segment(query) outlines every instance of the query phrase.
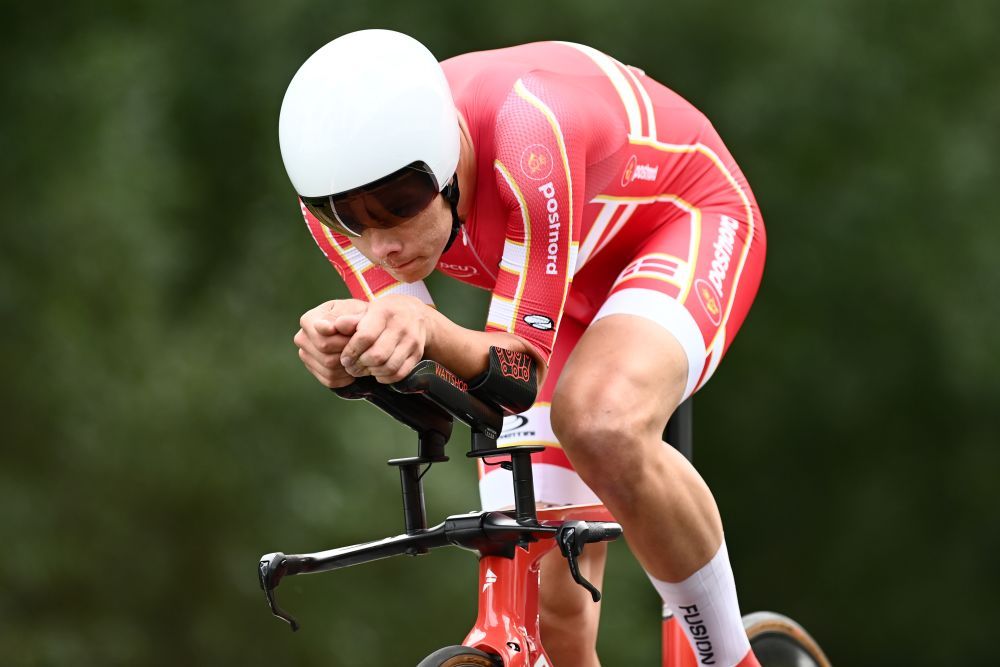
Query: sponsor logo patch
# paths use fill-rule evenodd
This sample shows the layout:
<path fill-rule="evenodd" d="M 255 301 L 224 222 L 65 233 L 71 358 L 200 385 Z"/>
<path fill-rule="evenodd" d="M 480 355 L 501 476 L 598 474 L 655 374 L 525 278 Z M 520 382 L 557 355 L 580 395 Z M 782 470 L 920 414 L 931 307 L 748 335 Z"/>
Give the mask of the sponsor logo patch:
<path fill-rule="evenodd" d="M 456 264 L 451 264 L 444 262 L 439 262 L 439 268 L 443 271 L 455 277 L 471 277 L 477 275 L 478 273 L 477 269 L 473 266 Z"/>
<path fill-rule="evenodd" d="M 505 417 L 503 421 L 503 427 L 501 435 L 498 437 L 498 441 L 517 441 L 529 438 L 534 438 L 537 431 L 527 428 L 529 421 L 527 417 L 519 414 Z"/>
<path fill-rule="evenodd" d="M 494 348 L 500 365 L 500 371 L 503 376 L 526 382 L 530 380 L 530 357 L 526 354 L 508 350 L 501 348 Z"/>
<path fill-rule="evenodd" d="M 632 155 L 629 159 L 624 170 L 621 181 L 622 188 L 637 180 L 653 182 L 657 178 L 659 166 L 640 164 L 636 155 Z"/>
<path fill-rule="evenodd" d="M 525 426 L 528 422 L 528 418 L 522 415 L 512 415 L 504 418 L 504 423 L 503 430 L 505 433 L 515 431 Z"/>
<path fill-rule="evenodd" d="M 694 287 L 702 307 L 715 327 L 719 325 L 721 321 L 721 309 L 718 298 L 709 283 L 703 279 L 698 278 L 694 283 Z"/>
<path fill-rule="evenodd" d="M 549 233 L 547 249 L 548 253 L 546 267 L 546 275 L 558 275 L 558 269 L 557 263 L 559 250 L 560 224 L 559 206 L 554 185 L 551 181 L 539 186 L 538 190 L 546 199 L 546 210 L 548 214 L 548 225 Z"/>
<path fill-rule="evenodd" d="M 467 383 L 459 378 L 454 373 L 439 365 L 435 365 L 435 374 L 459 389 L 463 391 L 466 391 L 468 387 Z"/>
<path fill-rule="evenodd" d="M 523 173 L 529 178 L 535 180 L 543 180 L 549 177 L 552 171 L 553 166 L 553 162 L 551 154 L 547 147 L 541 144 L 533 144 L 526 147 L 522 152 L 520 160 L 520 166 Z"/>
<path fill-rule="evenodd" d="M 736 220 L 726 215 L 721 215 L 717 238 L 713 244 L 714 254 L 709 275 L 709 279 L 715 288 L 717 294 L 721 296 L 723 292 L 723 284 L 727 276 L 735 246 L 736 234 L 739 225 Z"/>
<path fill-rule="evenodd" d="M 716 665 L 712 640 L 697 605 L 692 604 L 687 606 L 680 606 L 680 611 L 684 612 L 682 619 L 687 625 L 691 642 L 698 655 L 698 663 L 706 665 Z"/>
<path fill-rule="evenodd" d="M 547 331 L 553 329 L 554 323 L 549 317 L 538 314 L 531 314 L 526 316 L 522 319 L 530 326 L 543 331 Z"/>

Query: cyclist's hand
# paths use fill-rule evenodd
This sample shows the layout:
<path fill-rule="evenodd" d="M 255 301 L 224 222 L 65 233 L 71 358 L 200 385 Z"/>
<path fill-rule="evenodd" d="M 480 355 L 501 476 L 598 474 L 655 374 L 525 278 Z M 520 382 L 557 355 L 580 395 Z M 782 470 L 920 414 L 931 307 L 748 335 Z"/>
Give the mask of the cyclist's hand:
<path fill-rule="evenodd" d="M 309 372 L 323 385 L 330 388 L 345 387 L 355 380 L 343 367 L 340 360 L 342 351 L 354 333 L 359 318 L 367 309 L 369 304 L 363 301 L 352 299 L 327 301 L 302 315 L 300 319 L 300 328 L 293 340 L 299 351 L 299 356 Z"/>
<path fill-rule="evenodd" d="M 427 337 L 426 305 L 414 297 L 397 295 L 382 298 L 369 304 L 363 315 L 344 317 L 344 321 L 350 323 L 357 319 L 356 330 L 341 355 L 341 360 L 347 372 L 356 377 L 372 375 L 381 383 L 390 383 L 403 379 L 422 358 Z"/>

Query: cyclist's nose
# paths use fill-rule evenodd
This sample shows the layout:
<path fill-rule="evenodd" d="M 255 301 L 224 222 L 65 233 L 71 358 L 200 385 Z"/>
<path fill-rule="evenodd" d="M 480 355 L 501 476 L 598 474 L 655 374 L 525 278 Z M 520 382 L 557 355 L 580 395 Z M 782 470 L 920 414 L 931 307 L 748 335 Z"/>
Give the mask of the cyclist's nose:
<path fill-rule="evenodd" d="M 380 260 L 384 262 L 390 262 L 402 251 L 402 243 L 398 236 L 392 230 L 386 229 L 371 228 L 367 230 L 368 239 L 372 253 Z"/>

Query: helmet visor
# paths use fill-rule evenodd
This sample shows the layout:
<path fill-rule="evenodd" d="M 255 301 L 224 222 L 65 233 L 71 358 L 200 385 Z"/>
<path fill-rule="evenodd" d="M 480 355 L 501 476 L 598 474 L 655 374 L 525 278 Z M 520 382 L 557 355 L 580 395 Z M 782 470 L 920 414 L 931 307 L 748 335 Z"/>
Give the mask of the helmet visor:
<path fill-rule="evenodd" d="M 360 236 L 365 229 L 372 228 L 386 229 L 395 227 L 420 213 L 430 205 L 440 192 L 435 178 L 425 163 L 416 162 L 370 184 L 338 194 L 321 197 L 300 196 L 303 204 L 324 225 L 351 236 Z"/>

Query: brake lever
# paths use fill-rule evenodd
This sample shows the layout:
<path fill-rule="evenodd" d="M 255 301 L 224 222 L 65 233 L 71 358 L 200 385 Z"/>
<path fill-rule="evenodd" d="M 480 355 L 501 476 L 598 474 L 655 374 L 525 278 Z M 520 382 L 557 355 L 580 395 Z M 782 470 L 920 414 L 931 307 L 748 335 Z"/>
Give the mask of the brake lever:
<path fill-rule="evenodd" d="M 587 541 L 587 523 L 582 521 L 568 521 L 560 526 L 556 535 L 556 541 L 563 556 L 567 559 L 571 574 L 575 582 L 587 590 L 595 603 L 601 600 L 601 592 L 580 573 L 577 557 L 581 554 Z"/>
<path fill-rule="evenodd" d="M 277 605 L 274 594 L 274 590 L 288 571 L 288 562 L 285 554 L 278 552 L 265 555 L 260 560 L 258 573 L 261 588 L 264 590 L 266 598 L 273 615 L 288 623 L 293 632 L 297 631 L 300 627 L 297 621 L 289 614 Z"/>

